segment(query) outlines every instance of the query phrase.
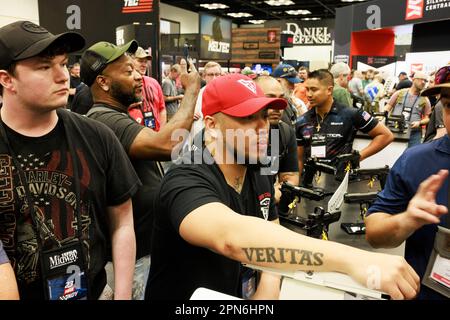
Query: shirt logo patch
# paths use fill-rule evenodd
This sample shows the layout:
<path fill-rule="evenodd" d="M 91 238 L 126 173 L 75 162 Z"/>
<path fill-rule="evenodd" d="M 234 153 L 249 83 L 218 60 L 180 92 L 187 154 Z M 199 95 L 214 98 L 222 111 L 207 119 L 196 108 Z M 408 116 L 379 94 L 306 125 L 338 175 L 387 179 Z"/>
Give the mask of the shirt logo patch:
<path fill-rule="evenodd" d="M 341 126 L 345 123 L 341 122 L 331 122 L 331 125 L 336 126 Z"/>
<path fill-rule="evenodd" d="M 261 212 L 265 220 L 267 221 L 269 217 L 269 211 L 270 207 L 271 195 L 270 193 L 265 193 L 261 195 L 257 198 L 260 200 L 260 206 Z"/>
<path fill-rule="evenodd" d="M 254 94 L 256 95 L 257 91 L 256 90 L 256 84 L 251 80 L 247 80 L 241 79 L 237 81 L 249 90 Z"/>
<path fill-rule="evenodd" d="M 365 111 L 362 113 L 363 118 L 365 121 L 369 121 L 371 117 L 371 115 Z"/>

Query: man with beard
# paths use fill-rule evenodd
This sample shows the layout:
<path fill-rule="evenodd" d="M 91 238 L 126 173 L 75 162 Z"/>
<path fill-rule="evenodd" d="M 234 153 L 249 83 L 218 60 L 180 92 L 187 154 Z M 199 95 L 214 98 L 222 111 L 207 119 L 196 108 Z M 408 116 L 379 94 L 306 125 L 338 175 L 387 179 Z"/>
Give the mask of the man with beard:
<path fill-rule="evenodd" d="M 268 114 L 271 131 L 268 152 L 274 151 L 271 146 L 274 145 L 277 149 L 275 154 L 269 154 L 271 161 L 271 168 L 273 176 L 273 182 L 275 185 L 275 202 L 279 203 L 281 195 L 280 187 L 283 182 L 288 182 L 296 187 L 299 183 L 298 161 L 297 154 L 297 146 L 295 132 L 292 127 L 281 121 L 283 110 L 274 109 L 268 108 Z M 268 76 L 261 76 L 254 80 L 256 84 L 260 86 L 266 97 L 273 98 L 284 98 L 284 93 L 281 85 L 275 78 Z M 278 141 L 272 141 L 272 137 L 278 137 Z M 274 135 L 274 131 L 277 131 L 277 135 Z"/>
<path fill-rule="evenodd" d="M 264 176 L 258 164 L 266 154 L 269 126 L 267 108 L 282 109 L 288 105 L 284 99 L 266 97 L 260 88 L 249 78 L 237 73 L 217 78 L 207 85 L 203 94 L 202 108 L 205 125 L 205 145 L 190 152 L 176 165 L 171 167 L 161 185 L 156 210 L 152 248 L 152 264 L 146 294 L 146 299 L 179 300 L 188 300 L 197 288 L 202 287 L 245 298 L 262 299 L 275 299 L 279 297 L 280 281 L 279 277 L 262 272 L 255 293 L 256 275 L 253 270 L 243 267 L 241 263 L 254 264 L 265 267 L 289 270 L 337 271 L 348 274 L 364 285 L 368 285 L 369 267 L 379 268 L 381 277 L 379 289 L 398 299 L 414 297 L 418 289 L 418 277 L 401 257 L 368 252 L 328 241 L 317 240 L 298 234 L 280 226 L 273 198 L 274 192 L 270 176 Z"/>
<path fill-rule="evenodd" d="M 403 89 L 396 92 L 391 98 L 388 104 L 386 105 L 385 110 L 392 113 L 392 115 L 404 115 L 406 122 L 410 129 L 410 138 L 408 144 L 408 148 L 421 143 L 422 135 L 422 126 L 428 124 L 429 120 L 429 116 L 431 113 L 431 104 L 428 97 L 420 96 L 420 94 L 425 87 L 428 81 L 428 76 L 424 73 L 418 70 L 413 77 L 413 85 L 409 88 Z"/>
<path fill-rule="evenodd" d="M 133 199 L 133 211 L 137 244 L 137 258 L 133 296 L 134 300 L 143 298 L 150 262 L 150 250 L 153 213 L 152 209 L 157 187 L 161 180 L 163 173 L 162 167 L 158 161 L 167 161 L 171 159 L 172 149 L 179 141 L 172 141 L 171 136 L 176 129 L 188 129 L 192 126 L 195 103 L 200 87 L 200 77 L 191 64 L 193 72 L 183 75 L 182 81 L 185 87 L 185 96 L 178 111 L 174 116 L 172 121 L 168 123 L 158 132 L 139 124 L 127 114 L 128 106 L 142 99 L 142 76 L 135 68 L 131 54 L 135 52 L 138 46 L 137 41 L 132 41 L 123 46 L 116 46 L 107 42 L 99 42 L 90 47 L 83 55 L 81 61 L 81 75 L 83 80 L 91 89 L 94 101 L 94 107 L 88 112 L 88 117 L 104 123 L 114 131 L 128 155 L 143 184 Z"/>

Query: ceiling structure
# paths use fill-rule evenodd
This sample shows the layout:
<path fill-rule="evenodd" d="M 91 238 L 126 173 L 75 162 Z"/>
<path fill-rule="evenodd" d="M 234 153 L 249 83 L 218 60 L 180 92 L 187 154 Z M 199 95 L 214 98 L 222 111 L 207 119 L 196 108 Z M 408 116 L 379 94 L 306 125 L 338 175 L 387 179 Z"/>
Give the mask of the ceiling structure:
<path fill-rule="evenodd" d="M 161 2 L 191 11 L 198 12 L 203 12 L 229 19 L 234 23 L 239 25 L 252 23 L 257 24 L 262 24 L 268 20 L 315 20 L 335 18 L 335 9 L 341 7 L 364 1 L 358 0 L 162 0 Z M 215 9 L 207 9 L 211 7 Z"/>

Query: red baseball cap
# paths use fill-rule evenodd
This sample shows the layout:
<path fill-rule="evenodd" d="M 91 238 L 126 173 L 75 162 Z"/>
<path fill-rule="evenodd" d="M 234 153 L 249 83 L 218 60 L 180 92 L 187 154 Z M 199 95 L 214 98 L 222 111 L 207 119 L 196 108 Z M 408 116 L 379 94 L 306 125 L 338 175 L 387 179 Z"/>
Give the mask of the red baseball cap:
<path fill-rule="evenodd" d="M 221 112 L 227 115 L 235 117 L 246 117 L 256 113 L 262 109 L 269 107 L 272 109 L 284 109 L 287 105 L 287 100 L 278 98 L 269 98 L 265 96 L 261 88 L 248 77 L 241 74 L 232 74 L 216 78 L 205 87 L 202 98 L 202 112 L 204 116 L 212 115 L 216 113 Z"/>

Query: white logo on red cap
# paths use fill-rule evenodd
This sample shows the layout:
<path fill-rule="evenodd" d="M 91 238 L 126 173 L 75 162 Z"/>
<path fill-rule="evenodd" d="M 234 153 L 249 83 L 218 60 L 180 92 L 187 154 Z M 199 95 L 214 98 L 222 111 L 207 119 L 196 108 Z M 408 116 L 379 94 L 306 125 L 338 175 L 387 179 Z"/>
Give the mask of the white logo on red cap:
<path fill-rule="evenodd" d="M 249 80 L 239 79 L 238 82 L 255 94 L 257 94 L 256 85 L 253 81 Z"/>

